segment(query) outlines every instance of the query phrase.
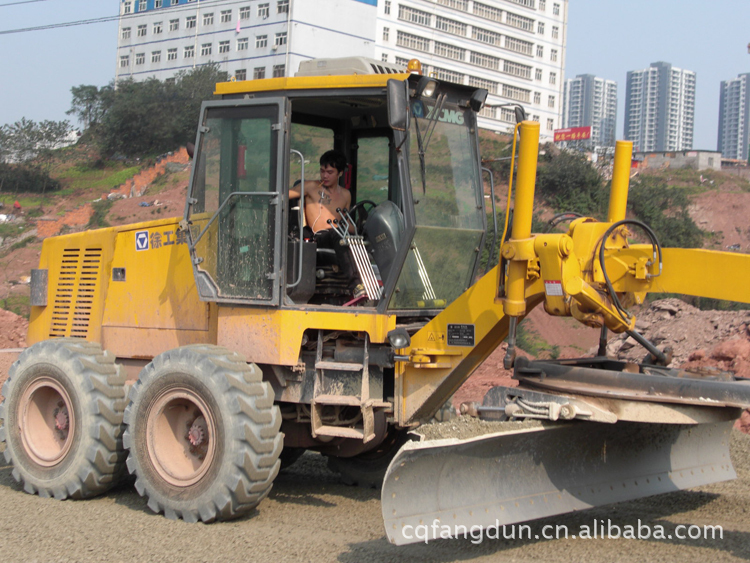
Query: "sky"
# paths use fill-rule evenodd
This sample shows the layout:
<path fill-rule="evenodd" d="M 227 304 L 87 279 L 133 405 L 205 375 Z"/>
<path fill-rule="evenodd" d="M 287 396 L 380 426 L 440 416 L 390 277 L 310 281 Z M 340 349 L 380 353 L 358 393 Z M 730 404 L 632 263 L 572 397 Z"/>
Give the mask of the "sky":
<path fill-rule="evenodd" d="M 568 30 L 565 78 L 571 78 L 581 74 L 591 74 L 618 82 L 617 136 L 622 139 L 626 71 L 645 69 L 653 62 L 666 61 L 676 67 L 696 72 L 696 106 L 694 149 L 716 150 L 720 82 L 750 71 L 750 55 L 746 49 L 750 39 L 750 0 L 569 0 Z M 118 15 L 119 0 L 0 0 L 0 119 L 0 125 L 17 121 L 24 117 L 35 121 L 73 119 L 64 113 L 70 108 L 71 87 L 86 84 L 104 86 L 113 79 L 116 67 L 117 21 L 18 33 L 3 33 L 9 30 L 78 21 Z"/>

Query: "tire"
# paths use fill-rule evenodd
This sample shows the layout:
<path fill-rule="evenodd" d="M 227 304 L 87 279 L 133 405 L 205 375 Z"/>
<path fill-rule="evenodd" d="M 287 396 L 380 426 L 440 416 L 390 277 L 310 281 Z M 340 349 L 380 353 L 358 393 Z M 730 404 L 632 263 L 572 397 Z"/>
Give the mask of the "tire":
<path fill-rule="evenodd" d="M 373 489 L 379 489 L 382 485 L 385 474 L 391 461 L 404 443 L 410 440 L 407 430 L 393 430 L 379 446 L 375 449 L 356 456 L 346 458 L 330 456 L 328 460 L 328 468 L 332 471 L 340 474 L 342 482 L 347 485 Z"/>
<path fill-rule="evenodd" d="M 210 345 L 194 345 L 171 350 L 158 356 L 142 370 L 130 393 L 131 402 L 125 412 L 124 446 L 130 450 L 126 466 L 136 477 L 136 489 L 141 496 L 147 497 L 149 509 L 173 519 L 181 518 L 187 522 L 225 520 L 236 518 L 254 509 L 269 493 L 280 466 L 279 456 L 283 447 L 283 434 L 279 431 L 282 419 L 270 386 L 261 380 L 261 371 L 256 365 L 246 363 L 243 357 L 226 349 Z"/>
<path fill-rule="evenodd" d="M 26 492 L 59 499 L 82 499 L 99 495 L 114 486 L 124 474 L 126 454 L 122 445 L 123 415 L 125 404 L 125 373 L 114 362 L 114 356 L 102 350 L 99 344 L 71 337 L 39 342 L 25 350 L 11 368 L 2 390 L 5 399 L 0 406 L 0 416 L 5 424 L 0 429 L 0 440 L 6 443 L 5 460 L 13 466 L 13 478 L 22 483 Z"/>

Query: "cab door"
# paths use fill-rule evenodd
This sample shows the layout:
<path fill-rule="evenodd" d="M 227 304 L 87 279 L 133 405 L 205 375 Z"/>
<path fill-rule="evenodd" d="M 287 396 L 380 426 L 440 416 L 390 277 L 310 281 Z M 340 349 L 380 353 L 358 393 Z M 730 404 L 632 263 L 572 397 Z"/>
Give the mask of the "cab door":
<path fill-rule="evenodd" d="M 279 277 L 281 258 L 277 250 L 281 225 L 283 130 L 281 123 L 285 101 L 282 97 L 255 100 L 207 102 L 203 104 L 186 216 L 190 229 L 190 246 L 199 296 L 205 301 L 273 305 L 280 304 Z"/>

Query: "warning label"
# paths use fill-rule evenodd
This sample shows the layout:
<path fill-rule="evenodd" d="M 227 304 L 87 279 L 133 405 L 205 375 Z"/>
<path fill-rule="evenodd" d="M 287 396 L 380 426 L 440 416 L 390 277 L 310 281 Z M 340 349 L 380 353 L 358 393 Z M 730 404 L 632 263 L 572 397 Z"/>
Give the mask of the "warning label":
<path fill-rule="evenodd" d="M 475 325 L 471 324 L 448 324 L 447 331 L 448 337 L 447 344 L 451 346 L 469 346 L 473 347 L 475 343 Z"/>
<path fill-rule="evenodd" d="M 561 281 L 545 281 L 545 291 L 546 295 L 551 296 L 563 296 L 563 292 L 562 285 Z"/>

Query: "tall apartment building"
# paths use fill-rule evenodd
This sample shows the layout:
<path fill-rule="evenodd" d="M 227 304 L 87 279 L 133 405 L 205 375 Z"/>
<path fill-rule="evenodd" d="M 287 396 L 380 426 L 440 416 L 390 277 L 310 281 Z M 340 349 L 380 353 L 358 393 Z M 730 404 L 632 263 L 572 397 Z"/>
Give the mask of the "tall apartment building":
<path fill-rule="evenodd" d="M 617 85 L 615 81 L 603 79 L 589 74 L 582 74 L 573 79 L 566 80 L 563 99 L 563 128 L 591 126 L 591 138 L 580 143 L 583 147 L 615 147 L 616 128 L 617 100 Z"/>
<path fill-rule="evenodd" d="M 395 64 L 406 64 L 411 57 L 421 59 L 424 71 L 446 80 L 487 88 L 490 94 L 480 117 L 480 126 L 496 130 L 510 130 L 515 120 L 512 109 L 497 107 L 509 103 L 520 103 L 531 117 L 541 122 L 542 140 L 552 139 L 553 129 L 560 127 L 567 23 L 567 0 L 321 0 L 122 0 L 118 44 L 117 79 L 131 76 L 138 80 L 154 77 L 165 80 L 176 72 L 213 61 L 238 80 L 293 75 L 303 59 L 349 56 L 364 56 Z"/>
<path fill-rule="evenodd" d="M 666 62 L 655 62 L 647 69 L 627 72 L 624 133 L 626 140 L 634 141 L 634 151 L 648 152 L 655 151 L 675 151 L 692 149 L 693 140 L 696 74 L 692 71 L 679 69 Z"/>
<path fill-rule="evenodd" d="M 750 73 L 740 74 L 737 78 L 721 82 L 718 136 L 717 150 L 721 153 L 724 158 L 745 160 L 749 160 L 750 134 Z"/>

